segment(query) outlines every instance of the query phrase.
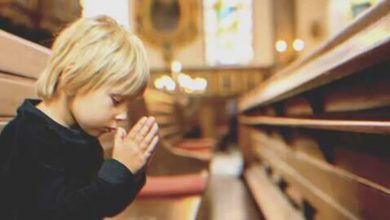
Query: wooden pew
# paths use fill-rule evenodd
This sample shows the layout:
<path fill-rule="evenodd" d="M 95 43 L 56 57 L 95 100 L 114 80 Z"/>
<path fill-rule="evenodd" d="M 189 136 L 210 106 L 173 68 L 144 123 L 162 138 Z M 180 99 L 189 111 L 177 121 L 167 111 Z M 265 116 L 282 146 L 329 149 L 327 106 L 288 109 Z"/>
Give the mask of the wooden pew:
<path fill-rule="evenodd" d="M 273 75 L 263 83 L 241 97 L 239 101 L 240 121 L 239 139 L 245 158 L 245 167 L 244 176 L 253 195 L 267 219 L 390 219 L 390 213 L 390 152 L 387 147 L 390 140 L 390 68 L 390 1 L 386 0 L 380 3 L 318 49 L 309 56 L 298 61 Z"/>
<path fill-rule="evenodd" d="M 187 97 L 178 97 L 153 89 L 148 89 L 145 94 L 145 104 L 148 112 L 156 118 L 156 120 L 160 126 L 160 135 L 164 140 L 165 144 L 164 145 L 171 151 L 181 155 L 198 158 L 202 160 L 210 160 L 212 156 L 216 144 L 215 140 L 206 138 L 193 139 L 183 138 L 183 136 L 190 128 L 186 120 L 187 116 L 185 110 L 190 107 L 180 103 L 179 99 L 183 99 Z"/>
<path fill-rule="evenodd" d="M 24 98 L 35 96 L 34 89 L 34 84 L 40 72 L 44 67 L 50 55 L 50 50 L 0 30 L 0 101 L 0 132 L 5 125 L 16 115 L 16 110 L 22 102 Z"/>

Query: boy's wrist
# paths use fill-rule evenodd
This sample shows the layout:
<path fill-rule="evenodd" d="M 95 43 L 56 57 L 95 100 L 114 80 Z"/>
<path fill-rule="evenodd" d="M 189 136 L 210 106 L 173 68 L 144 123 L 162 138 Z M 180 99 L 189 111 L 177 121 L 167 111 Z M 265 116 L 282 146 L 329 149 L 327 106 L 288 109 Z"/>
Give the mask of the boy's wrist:
<path fill-rule="evenodd" d="M 102 178 L 106 181 L 114 185 L 121 184 L 125 183 L 129 181 L 133 181 L 136 177 L 136 173 L 134 173 L 130 170 L 123 164 L 115 159 L 107 159 L 103 164 L 99 171 L 98 176 Z"/>

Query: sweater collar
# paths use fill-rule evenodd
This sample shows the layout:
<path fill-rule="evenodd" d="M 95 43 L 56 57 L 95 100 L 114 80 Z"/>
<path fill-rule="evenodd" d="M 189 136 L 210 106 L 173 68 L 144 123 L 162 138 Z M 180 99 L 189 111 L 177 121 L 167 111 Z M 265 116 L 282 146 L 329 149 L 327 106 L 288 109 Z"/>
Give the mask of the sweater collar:
<path fill-rule="evenodd" d="M 43 112 L 36 107 L 42 100 L 36 99 L 25 99 L 21 106 L 18 108 L 17 113 L 23 117 L 37 121 L 46 124 L 50 130 L 52 130 L 56 133 L 63 139 L 67 141 L 70 141 L 74 143 L 83 144 L 87 144 L 91 142 L 96 142 L 97 140 L 95 137 L 91 136 L 85 132 L 78 126 L 70 128 L 64 126 L 55 121 Z"/>

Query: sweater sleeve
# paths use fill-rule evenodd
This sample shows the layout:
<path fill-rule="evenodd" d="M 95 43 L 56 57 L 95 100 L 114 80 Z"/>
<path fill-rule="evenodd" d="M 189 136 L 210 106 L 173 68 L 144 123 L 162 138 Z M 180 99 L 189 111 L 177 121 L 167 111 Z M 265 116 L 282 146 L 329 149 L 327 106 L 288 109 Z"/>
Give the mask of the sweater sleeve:
<path fill-rule="evenodd" d="M 44 121 L 41 116 L 31 116 L 31 112 L 23 111 L 5 127 L 0 137 L 0 207 L 1 219 L 64 219 L 81 220 L 100 219 L 107 216 L 114 216 L 124 209 L 135 197 L 145 183 L 145 174 L 141 172 L 135 175 L 117 160 L 112 159 L 104 161 L 103 164 L 97 163 L 91 168 L 89 162 L 95 163 L 96 151 L 88 147 L 82 148 L 84 142 L 77 146 L 78 140 L 70 143 L 60 137 L 59 131 L 50 129 Z M 66 165 L 72 165 L 70 170 Z M 76 169 L 82 172 L 72 172 Z"/>
<path fill-rule="evenodd" d="M 86 178 L 86 181 L 72 182 L 73 178 L 79 179 L 79 177 L 69 177 L 69 173 L 60 166 L 57 167 L 58 157 L 52 157 L 51 152 L 56 142 L 52 141 L 50 133 L 43 133 L 45 128 L 37 127 L 30 129 L 28 123 L 24 123 L 22 127 L 8 127 L 1 135 L 0 140 L 2 153 L 0 167 L 1 180 L 0 201 L 7 201 L 8 205 L 0 208 L 3 217 L 3 210 L 8 211 L 10 218 L 27 215 L 29 219 L 84 219 L 100 219 L 118 214 L 132 202 L 145 183 L 145 174 L 141 172 L 135 175 L 127 168 L 117 160 L 111 159 L 104 161 L 93 180 L 88 177 L 80 177 L 81 179 Z M 87 166 L 87 164 L 77 163 L 77 166 Z M 72 153 L 66 156 L 72 161 Z"/>
<path fill-rule="evenodd" d="M 123 210 L 135 197 L 145 183 L 145 174 L 133 175 L 124 165 L 113 159 L 111 159 L 104 162 L 98 173 L 98 177 L 88 185 L 76 190 L 71 190 L 64 183 L 63 176 L 57 172 L 48 170 L 46 177 L 47 181 L 40 185 L 46 188 L 43 195 L 40 195 L 39 202 L 39 206 L 40 212 L 56 218 L 53 219 L 93 219 L 114 216 Z"/>

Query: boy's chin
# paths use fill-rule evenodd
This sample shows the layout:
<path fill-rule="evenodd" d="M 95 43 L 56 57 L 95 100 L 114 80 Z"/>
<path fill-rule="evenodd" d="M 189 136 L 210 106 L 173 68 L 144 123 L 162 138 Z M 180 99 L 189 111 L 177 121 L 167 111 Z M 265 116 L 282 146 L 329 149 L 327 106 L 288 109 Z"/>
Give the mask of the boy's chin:
<path fill-rule="evenodd" d="M 98 138 L 106 134 L 108 132 L 102 131 L 96 131 L 98 132 L 93 132 L 95 133 L 90 135 L 93 135 L 91 136 L 98 137 Z"/>
<path fill-rule="evenodd" d="M 89 135 L 94 137 L 98 137 L 104 134 L 105 132 L 95 129 L 97 130 L 84 130 L 86 134 L 87 133 Z"/>

